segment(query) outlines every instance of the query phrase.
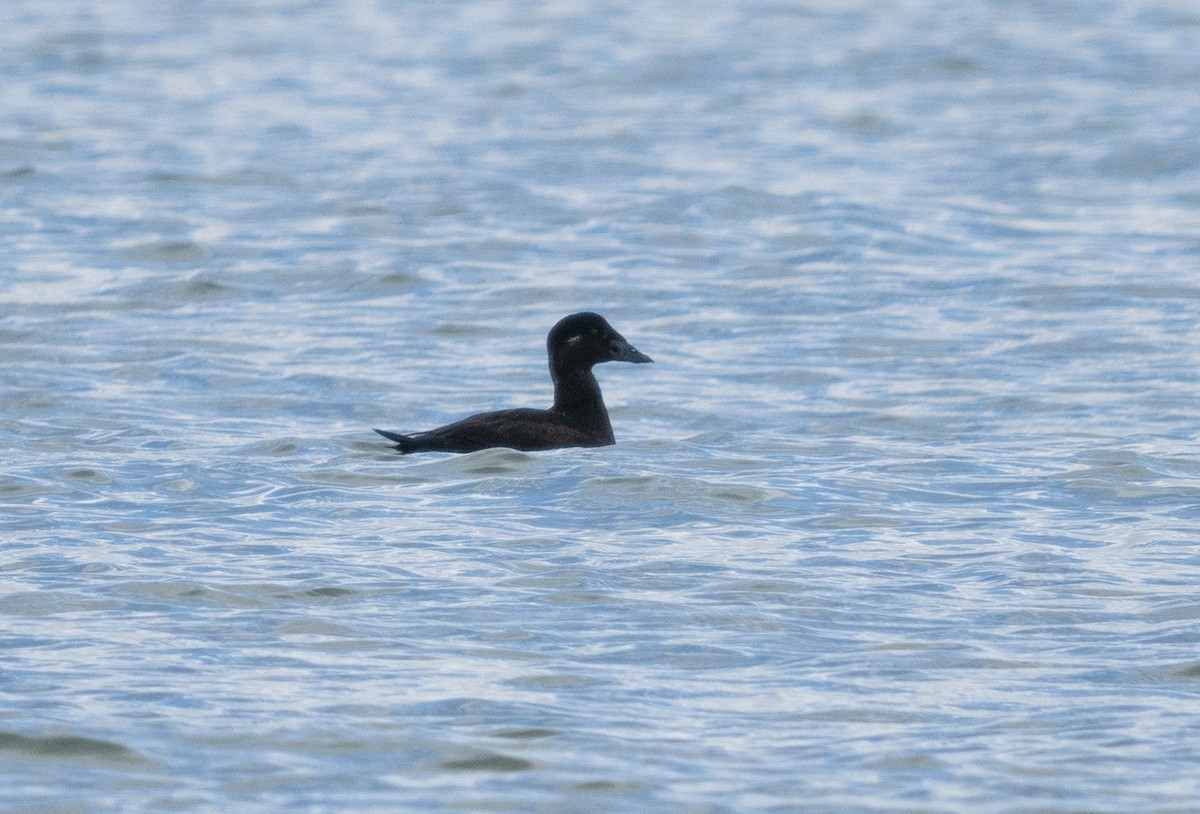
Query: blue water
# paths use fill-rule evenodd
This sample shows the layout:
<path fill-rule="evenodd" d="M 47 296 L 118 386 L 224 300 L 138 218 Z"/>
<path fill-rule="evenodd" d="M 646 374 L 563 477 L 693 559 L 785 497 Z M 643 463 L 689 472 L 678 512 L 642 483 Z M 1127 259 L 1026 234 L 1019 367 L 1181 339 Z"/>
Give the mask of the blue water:
<path fill-rule="evenodd" d="M 1194 812 L 1200 784 L 1200 13 L 1190 1 L 527 2 L 15 0 L 0 10 L 0 808 L 13 811 Z M 606 449 L 398 457 L 369 428 L 425 429 L 482 409 L 549 404 L 544 333 L 564 313 L 597 309 L 657 364 L 598 368 L 619 443 Z"/>

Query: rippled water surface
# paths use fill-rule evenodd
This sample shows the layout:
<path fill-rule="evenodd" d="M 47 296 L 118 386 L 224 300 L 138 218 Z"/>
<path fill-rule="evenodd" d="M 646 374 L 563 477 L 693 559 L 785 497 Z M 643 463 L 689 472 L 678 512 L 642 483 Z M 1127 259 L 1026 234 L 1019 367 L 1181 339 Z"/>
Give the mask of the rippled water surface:
<path fill-rule="evenodd" d="M 16 0 L 0 6 L 0 446 L 0 808 L 23 811 L 1193 812 L 1200 797 L 1200 327 L 1200 11 L 1187 1 L 529 2 Z M 598 368 L 619 443 L 614 448 L 399 457 L 369 428 L 424 429 L 481 409 L 549 404 L 544 333 L 564 313 L 597 309 L 657 364 Z"/>

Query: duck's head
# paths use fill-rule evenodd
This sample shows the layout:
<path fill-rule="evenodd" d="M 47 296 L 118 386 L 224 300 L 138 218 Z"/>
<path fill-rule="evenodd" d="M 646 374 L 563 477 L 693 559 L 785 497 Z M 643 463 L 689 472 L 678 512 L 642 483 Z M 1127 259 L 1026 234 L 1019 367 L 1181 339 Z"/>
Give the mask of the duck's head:
<path fill-rule="evenodd" d="M 595 364 L 610 361 L 621 361 L 635 363 L 651 363 L 652 359 L 639 351 L 609 325 L 603 317 L 593 312 L 581 312 L 564 317 L 550 331 L 547 341 L 547 347 L 552 369 L 560 371 L 572 368 L 589 368 Z"/>

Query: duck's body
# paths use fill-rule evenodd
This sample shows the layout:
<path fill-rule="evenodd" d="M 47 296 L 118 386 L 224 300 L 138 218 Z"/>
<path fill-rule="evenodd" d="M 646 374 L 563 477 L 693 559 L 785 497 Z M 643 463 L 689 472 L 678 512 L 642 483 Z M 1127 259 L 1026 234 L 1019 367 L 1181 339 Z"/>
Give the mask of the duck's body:
<path fill-rule="evenodd" d="M 513 409 L 475 415 L 436 429 L 407 435 L 381 430 L 375 431 L 397 444 L 398 450 L 404 453 L 432 451 L 460 453 L 495 447 L 504 447 L 525 451 L 532 451 L 568 447 L 602 446 L 616 443 L 606 421 L 607 432 L 587 428 L 574 421 L 568 416 L 554 410 Z"/>
<path fill-rule="evenodd" d="M 565 317 L 554 326 L 547 339 L 547 348 L 555 395 L 553 406 L 547 410 L 522 408 L 477 414 L 445 426 L 420 433 L 404 434 L 380 430 L 375 431 L 397 444 L 396 448 L 403 453 L 431 451 L 450 452 L 469 452 L 492 447 L 504 447 L 526 451 L 573 447 L 594 447 L 615 444 L 612 428 L 592 366 L 606 361 L 651 362 L 650 358 L 633 347 L 600 316 L 588 311 Z"/>

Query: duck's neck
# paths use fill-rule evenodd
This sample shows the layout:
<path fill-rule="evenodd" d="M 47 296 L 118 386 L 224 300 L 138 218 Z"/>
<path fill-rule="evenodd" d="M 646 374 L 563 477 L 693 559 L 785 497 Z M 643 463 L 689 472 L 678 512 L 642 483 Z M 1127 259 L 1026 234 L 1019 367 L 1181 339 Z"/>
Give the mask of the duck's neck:
<path fill-rule="evenodd" d="M 591 427 L 596 431 L 612 436 L 612 429 L 597 380 L 590 369 L 578 369 L 565 373 L 553 372 L 555 394 L 553 411 L 568 415 L 573 419 Z"/>
<path fill-rule="evenodd" d="M 586 368 L 572 370 L 567 372 L 551 371 L 554 384 L 554 411 L 566 413 L 587 412 L 595 410 L 604 412 L 604 406 L 599 385 L 591 370 Z"/>

